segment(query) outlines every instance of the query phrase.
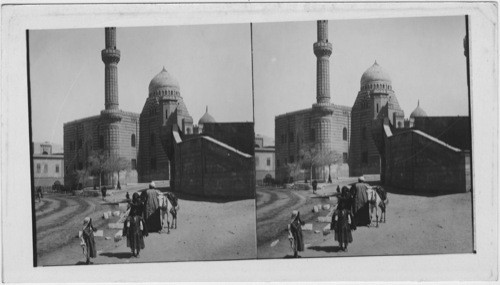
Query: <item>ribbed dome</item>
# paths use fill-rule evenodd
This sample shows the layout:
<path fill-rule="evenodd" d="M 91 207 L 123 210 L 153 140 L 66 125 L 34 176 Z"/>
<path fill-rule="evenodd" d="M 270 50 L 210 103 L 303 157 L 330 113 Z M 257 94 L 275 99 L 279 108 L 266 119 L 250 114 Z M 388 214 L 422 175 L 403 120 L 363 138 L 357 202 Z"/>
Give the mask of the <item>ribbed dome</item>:
<path fill-rule="evenodd" d="M 427 117 L 427 115 L 425 111 L 419 106 L 419 101 L 418 104 L 414 111 L 410 114 L 410 118 L 421 117 Z"/>
<path fill-rule="evenodd" d="M 380 67 L 376 61 L 375 62 L 370 68 L 369 68 L 364 72 L 361 78 L 361 85 L 362 87 L 372 82 L 381 82 L 388 83 L 388 85 L 391 85 L 392 81 L 388 73 Z"/>
<path fill-rule="evenodd" d="M 210 123 L 214 123 L 216 122 L 214 118 L 208 113 L 208 107 L 207 105 L 206 112 L 203 116 L 202 116 L 198 122 L 199 126 L 201 124 Z"/>
<path fill-rule="evenodd" d="M 179 89 L 179 85 L 178 81 L 174 78 L 166 71 L 165 67 L 163 67 L 162 71 L 154 77 L 151 81 L 149 85 L 149 94 L 153 93 L 158 90 L 163 89 L 174 89 L 178 91 Z"/>

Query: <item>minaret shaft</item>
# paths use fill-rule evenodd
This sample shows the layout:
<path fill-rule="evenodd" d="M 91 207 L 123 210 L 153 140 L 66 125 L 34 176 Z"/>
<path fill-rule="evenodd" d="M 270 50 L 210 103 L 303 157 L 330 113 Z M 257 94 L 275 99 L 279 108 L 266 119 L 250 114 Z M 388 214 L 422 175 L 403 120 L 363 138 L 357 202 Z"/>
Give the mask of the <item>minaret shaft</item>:
<path fill-rule="evenodd" d="M 317 73 L 316 84 L 317 88 L 316 97 L 318 104 L 330 104 L 330 91 L 329 58 L 332 52 L 332 44 L 328 42 L 328 21 L 324 20 L 317 21 L 317 42 L 313 46 L 315 54 L 317 58 Z"/>
<path fill-rule="evenodd" d="M 119 106 L 118 93 L 118 74 L 117 65 L 120 59 L 120 50 L 116 49 L 116 28 L 112 27 L 109 28 L 105 28 L 105 49 L 101 53 L 103 62 L 105 63 L 105 110 L 118 110 Z"/>

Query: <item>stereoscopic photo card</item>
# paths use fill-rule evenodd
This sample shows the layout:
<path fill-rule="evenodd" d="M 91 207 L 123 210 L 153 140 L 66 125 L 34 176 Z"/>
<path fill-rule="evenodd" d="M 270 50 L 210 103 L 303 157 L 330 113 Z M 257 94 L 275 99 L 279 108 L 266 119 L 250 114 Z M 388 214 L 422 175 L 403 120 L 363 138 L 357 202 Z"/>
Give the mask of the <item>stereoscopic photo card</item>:
<path fill-rule="evenodd" d="M 498 171 L 498 105 L 496 45 L 497 6 L 485 3 L 171 3 L 2 5 L 2 165 L 2 231 L 3 277 L 5 282 L 67 282 L 298 281 L 489 281 L 497 279 Z"/>

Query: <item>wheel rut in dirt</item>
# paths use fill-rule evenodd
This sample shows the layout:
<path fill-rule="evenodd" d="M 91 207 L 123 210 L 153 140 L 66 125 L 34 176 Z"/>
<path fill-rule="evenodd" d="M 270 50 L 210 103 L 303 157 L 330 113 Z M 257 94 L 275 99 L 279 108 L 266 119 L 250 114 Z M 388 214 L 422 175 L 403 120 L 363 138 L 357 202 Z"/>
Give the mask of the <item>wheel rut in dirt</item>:
<path fill-rule="evenodd" d="M 37 223 L 44 219 L 44 218 L 54 214 L 55 212 L 59 211 L 67 206 L 67 200 L 55 197 L 51 198 L 46 199 L 47 202 L 41 207 L 36 211 L 36 217 Z"/>
<path fill-rule="evenodd" d="M 61 201 L 61 207 L 59 207 L 60 211 L 53 212 L 46 216 L 42 219 L 37 219 L 37 234 L 38 238 L 42 237 L 44 232 L 50 230 L 56 230 L 60 228 L 65 228 L 67 222 L 73 220 L 77 216 L 87 212 L 91 208 L 91 204 L 86 201 L 79 198 L 56 198 Z"/>
<path fill-rule="evenodd" d="M 95 206 L 90 201 L 77 197 L 73 198 L 65 197 L 61 199 L 71 200 L 77 204 L 70 207 L 71 211 L 64 211 L 65 215 L 61 216 L 61 211 L 57 213 L 51 213 L 57 217 L 53 219 L 51 224 L 45 225 L 37 228 L 37 254 L 38 258 L 56 249 L 67 245 L 74 241 L 77 235 L 79 227 L 84 217 L 89 215 L 94 210 Z M 61 234 L 61 232 L 66 232 L 66 234 Z M 53 238 L 57 235 L 57 239 Z M 50 217 L 45 218 L 50 220 Z"/>
<path fill-rule="evenodd" d="M 260 207 L 257 210 L 257 240 L 258 246 L 268 242 L 285 234 L 286 226 L 290 216 L 291 211 L 298 208 L 304 204 L 307 199 L 299 194 L 287 190 L 281 191 L 276 191 L 271 192 L 274 194 L 269 201 L 268 206 L 262 214 Z"/>

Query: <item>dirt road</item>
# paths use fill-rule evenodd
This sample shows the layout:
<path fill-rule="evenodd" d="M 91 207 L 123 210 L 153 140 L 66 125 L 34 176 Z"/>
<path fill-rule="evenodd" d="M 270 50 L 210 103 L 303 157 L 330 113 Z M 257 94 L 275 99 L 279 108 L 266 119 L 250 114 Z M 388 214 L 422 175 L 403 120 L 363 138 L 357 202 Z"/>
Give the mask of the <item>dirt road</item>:
<path fill-rule="evenodd" d="M 469 253 L 473 252 L 472 232 L 471 193 L 454 194 L 431 197 L 388 193 L 390 201 L 387 212 L 387 223 L 382 223 L 378 228 L 372 227 L 359 227 L 353 234 L 353 243 L 349 245 L 348 252 L 339 251 L 338 244 L 334 239 L 333 233 L 326 235 L 314 231 L 321 231 L 329 223 L 321 223 L 316 221 L 318 217 L 327 215 L 328 211 L 323 210 L 316 214 L 311 212 L 314 204 L 336 204 L 336 200 L 331 200 L 313 195 L 311 191 L 303 191 L 280 189 L 258 189 L 257 215 L 258 249 L 258 258 L 276 258 L 291 257 L 292 253 L 288 242 L 286 229 L 292 210 L 299 210 L 303 220 L 307 223 L 313 223 L 313 231 L 303 231 L 306 250 L 299 255 L 303 257 L 338 256 L 386 255 L 407 254 L 462 253 Z M 333 192 L 337 185 L 333 185 L 326 191 Z"/>
<path fill-rule="evenodd" d="M 96 221 L 98 229 L 104 229 L 104 237 L 96 237 L 97 257 L 91 261 L 95 264 L 148 262 L 243 259 L 256 259 L 255 204 L 253 199 L 234 201 L 199 201 L 179 198 L 180 208 L 178 219 L 178 228 L 170 230 L 170 234 L 151 233 L 145 239 L 146 248 L 142 250 L 139 259 L 131 256 L 130 249 L 126 247 L 126 240 L 115 242 L 113 238 L 118 229 L 108 229 L 106 224 L 119 219 L 105 220 L 101 218 L 102 212 L 93 209 L 105 210 L 106 203 L 101 202 L 99 198 L 79 198 L 73 197 L 65 199 L 59 198 L 46 199 L 46 205 L 36 205 L 40 208 L 46 206 L 46 211 L 50 210 L 52 214 L 46 212 L 38 215 L 44 219 L 37 219 L 37 227 L 44 228 L 51 224 L 59 224 L 40 233 L 38 242 L 40 250 L 38 257 L 39 266 L 83 264 L 84 259 L 77 235 L 79 229 L 84 216 L 89 214 Z M 50 236 L 56 231 L 64 231 L 70 239 L 66 245 L 57 247 L 51 245 Z M 120 200 L 126 193 L 122 192 L 114 195 L 113 199 Z M 72 215 L 70 209 L 78 209 L 77 214 Z M 112 239 L 106 240 L 106 235 Z M 66 220 L 63 224 L 60 219 Z M 58 209 L 64 204 L 64 208 Z"/>

